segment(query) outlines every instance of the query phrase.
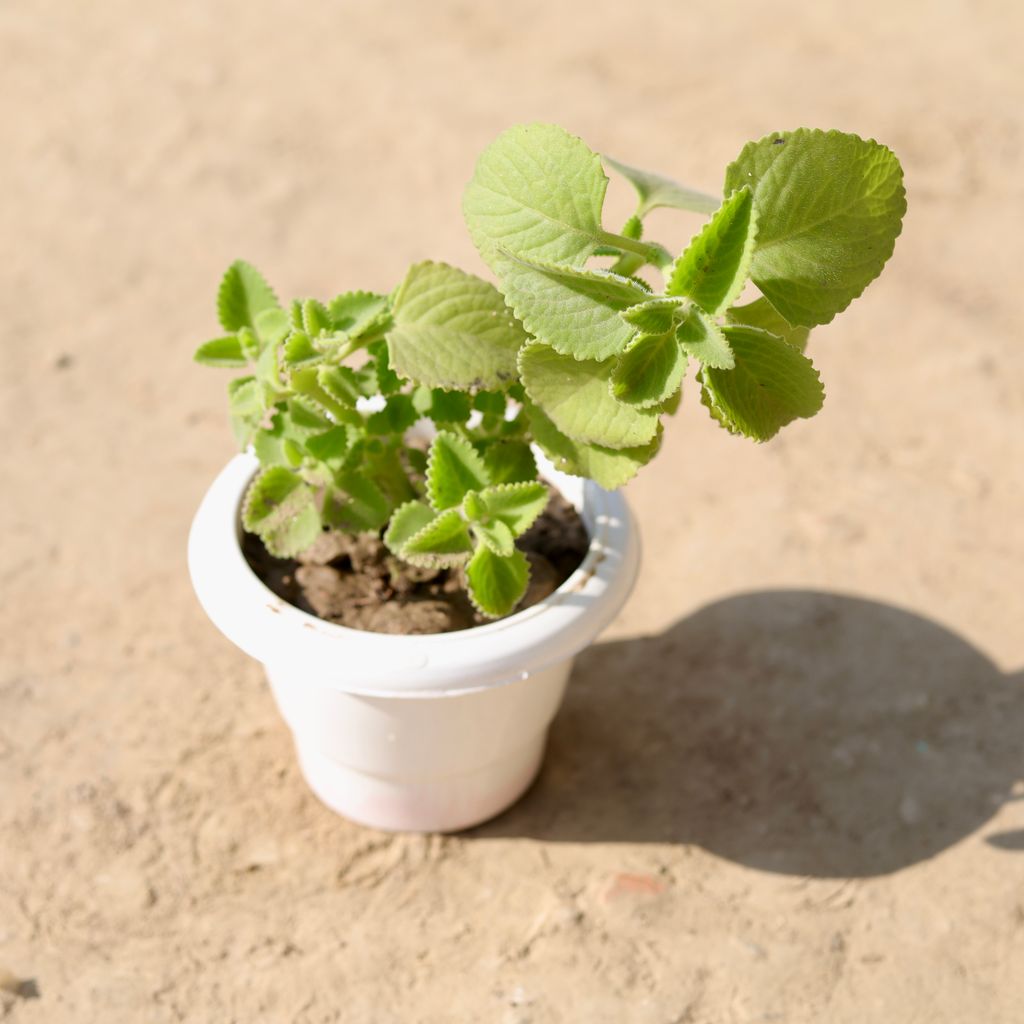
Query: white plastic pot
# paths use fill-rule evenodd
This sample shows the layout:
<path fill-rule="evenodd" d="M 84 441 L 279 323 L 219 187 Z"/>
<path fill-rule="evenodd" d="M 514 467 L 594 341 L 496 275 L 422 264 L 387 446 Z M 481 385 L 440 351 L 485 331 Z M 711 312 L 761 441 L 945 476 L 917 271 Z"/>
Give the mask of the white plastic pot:
<path fill-rule="evenodd" d="M 301 767 L 311 788 L 324 803 L 354 821 L 385 830 L 452 831 L 485 821 L 514 803 L 531 784 L 540 767 L 549 726 L 561 702 L 574 657 L 614 619 L 633 587 L 639 563 L 639 541 L 624 497 L 545 466 L 544 475 L 580 512 L 592 541 L 583 563 L 557 591 L 535 606 L 496 622 L 458 632 L 423 636 L 395 636 L 355 630 L 326 622 L 282 601 L 257 578 L 240 552 L 240 506 L 245 489 L 259 465 L 249 454 L 236 456 L 215 479 L 194 518 L 189 539 L 188 564 L 196 594 L 213 623 L 242 650 L 262 662 L 282 715 L 293 732 Z"/>

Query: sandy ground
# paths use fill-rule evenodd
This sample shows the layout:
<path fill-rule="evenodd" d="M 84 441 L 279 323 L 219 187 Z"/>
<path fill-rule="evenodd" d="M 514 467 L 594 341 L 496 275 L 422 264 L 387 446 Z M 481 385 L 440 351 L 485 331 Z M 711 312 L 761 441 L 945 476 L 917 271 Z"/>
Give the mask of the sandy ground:
<path fill-rule="evenodd" d="M 2 308 L 0 564 L 0 969 L 9 972 L 0 1014 L 17 1023 L 347 1022 L 1001 1024 L 1024 1020 L 1024 579 L 1024 351 L 1021 316 L 1024 79 L 1017 61 L 1024 16 L 1014 2 L 742 3 L 246 3 L 38 0 L 0 5 Z M 307 793 L 260 671 L 204 620 L 185 577 L 185 532 L 203 490 L 231 453 L 220 374 L 191 365 L 193 345 L 215 333 L 212 294 L 223 267 L 240 254 L 260 265 L 283 294 L 330 294 L 351 287 L 391 288 L 411 260 L 432 257 L 480 268 L 459 218 L 459 195 L 478 151 L 509 122 L 557 120 L 600 149 L 712 190 L 745 139 L 800 124 L 856 130 L 891 144 L 906 164 L 911 212 L 887 275 L 811 346 L 830 393 L 823 415 L 760 449 L 719 432 L 690 394 L 659 460 L 629 488 L 648 551 L 643 579 L 614 629 L 580 660 L 541 781 L 517 809 L 461 837 L 386 837 L 338 820 Z M 696 225 L 666 215 L 654 233 L 680 244 Z M 611 208 L 625 213 L 627 193 L 615 185 Z"/>

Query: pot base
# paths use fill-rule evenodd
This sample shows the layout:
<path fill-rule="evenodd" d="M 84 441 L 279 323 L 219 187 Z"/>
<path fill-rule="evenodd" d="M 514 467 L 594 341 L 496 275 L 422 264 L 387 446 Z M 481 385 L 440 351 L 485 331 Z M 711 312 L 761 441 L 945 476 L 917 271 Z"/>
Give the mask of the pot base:
<path fill-rule="evenodd" d="M 507 809 L 523 795 L 536 778 L 542 761 L 547 736 L 546 729 L 527 745 L 485 766 L 463 774 L 431 779 L 406 779 L 384 778 L 361 772 L 327 757 L 314 747 L 296 743 L 297 754 L 304 777 L 314 793 L 326 806 L 354 822 L 384 831 L 433 832 L 454 832 L 482 823 Z"/>

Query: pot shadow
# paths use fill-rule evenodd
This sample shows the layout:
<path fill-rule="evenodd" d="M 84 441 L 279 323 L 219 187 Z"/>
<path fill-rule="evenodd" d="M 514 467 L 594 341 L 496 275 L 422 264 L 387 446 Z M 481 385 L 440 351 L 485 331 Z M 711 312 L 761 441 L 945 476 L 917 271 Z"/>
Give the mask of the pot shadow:
<path fill-rule="evenodd" d="M 706 607 L 657 636 L 598 644 L 578 657 L 563 709 L 553 724 L 547 761 L 537 784 L 516 807 L 469 834 L 480 837 L 515 836 L 555 841 L 690 843 L 745 865 L 778 872 L 825 877 L 869 876 L 891 872 L 936 854 L 983 825 L 1010 796 L 1013 784 L 1024 777 L 1024 673 L 1008 677 L 968 642 L 938 624 L 896 607 L 852 597 L 808 591 L 768 591 L 735 596 Z M 993 847 L 1024 849 L 1018 833 L 990 837 Z"/>

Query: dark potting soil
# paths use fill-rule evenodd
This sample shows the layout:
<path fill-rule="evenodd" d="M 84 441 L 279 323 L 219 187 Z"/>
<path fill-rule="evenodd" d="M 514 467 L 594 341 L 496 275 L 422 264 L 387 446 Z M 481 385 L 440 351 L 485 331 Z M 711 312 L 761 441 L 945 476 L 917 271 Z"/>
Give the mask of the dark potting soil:
<path fill-rule="evenodd" d="M 368 534 L 354 536 L 329 530 L 297 559 L 280 559 L 268 553 L 257 535 L 244 533 L 242 547 L 245 558 L 260 580 L 283 600 L 323 619 L 352 628 L 391 634 L 427 634 L 456 631 L 491 621 L 476 612 L 466 595 L 461 570 L 420 569 L 402 562 L 389 553 L 379 536 Z M 590 541 L 576 509 L 558 493 L 553 491 L 546 510 L 516 544 L 530 561 L 531 576 L 528 590 L 515 611 L 520 611 L 544 599 L 562 584 L 582 562 Z"/>

